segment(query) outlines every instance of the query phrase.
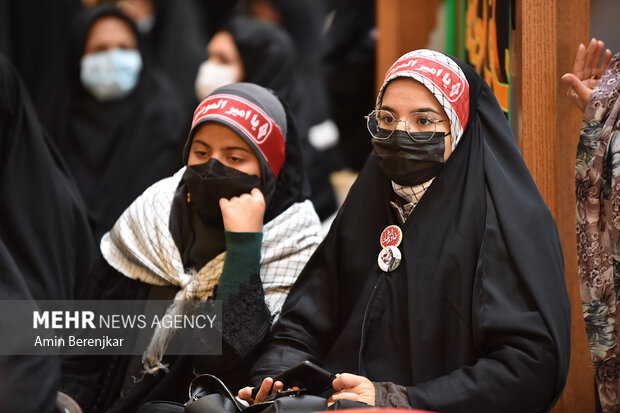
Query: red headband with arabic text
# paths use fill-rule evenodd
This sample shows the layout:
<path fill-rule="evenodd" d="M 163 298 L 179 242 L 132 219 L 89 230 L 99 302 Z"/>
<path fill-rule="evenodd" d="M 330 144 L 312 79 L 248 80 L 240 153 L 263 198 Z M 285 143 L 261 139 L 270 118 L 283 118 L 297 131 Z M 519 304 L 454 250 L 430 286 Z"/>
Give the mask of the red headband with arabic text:
<path fill-rule="evenodd" d="M 457 115 L 463 129 L 467 123 L 469 114 L 469 84 L 462 74 L 447 64 L 427 56 L 418 55 L 404 57 L 396 61 L 387 72 L 385 77 L 384 84 L 393 78 L 399 76 L 405 76 L 418 75 L 424 77 L 437 88 L 451 105 Z"/>
<path fill-rule="evenodd" d="M 285 139 L 279 126 L 261 109 L 251 102 L 238 96 L 226 94 L 219 94 L 208 97 L 195 110 L 191 129 L 193 130 L 195 125 L 206 120 L 218 120 L 234 127 L 253 143 L 267 162 L 275 177 L 277 179 L 285 158 Z"/>

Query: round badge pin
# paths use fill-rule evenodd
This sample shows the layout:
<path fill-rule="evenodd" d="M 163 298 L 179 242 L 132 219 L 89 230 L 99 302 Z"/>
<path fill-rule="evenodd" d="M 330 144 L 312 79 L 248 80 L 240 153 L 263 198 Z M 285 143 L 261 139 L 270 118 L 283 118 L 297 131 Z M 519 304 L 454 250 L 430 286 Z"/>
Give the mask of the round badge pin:
<path fill-rule="evenodd" d="M 397 247 L 399 246 L 402 240 L 402 230 L 396 225 L 390 225 L 383 230 L 380 237 L 380 245 L 384 248 L 388 246 L 392 246 Z"/>
<path fill-rule="evenodd" d="M 397 247 L 393 246 L 386 246 L 380 251 L 378 258 L 378 265 L 381 270 L 385 272 L 391 272 L 395 270 L 399 265 L 401 261 L 402 256 L 400 251 Z"/>

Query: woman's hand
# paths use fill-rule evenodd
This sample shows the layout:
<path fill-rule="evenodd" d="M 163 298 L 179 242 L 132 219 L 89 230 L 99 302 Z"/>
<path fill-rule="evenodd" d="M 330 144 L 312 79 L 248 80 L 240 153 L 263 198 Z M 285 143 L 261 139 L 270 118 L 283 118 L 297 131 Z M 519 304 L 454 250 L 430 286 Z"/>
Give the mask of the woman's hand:
<path fill-rule="evenodd" d="M 337 374 L 336 379 L 332 382 L 332 386 L 336 391 L 328 400 L 329 406 L 338 400 L 343 400 L 360 401 L 372 406 L 375 406 L 375 389 L 373 383 L 365 377 L 347 373 Z"/>
<path fill-rule="evenodd" d="M 247 387 L 243 388 L 238 391 L 238 397 L 251 405 L 255 403 L 259 403 L 263 401 L 270 394 L 275 393 L 283 388 L 283 383 L 279 381 L 273 383 L 273 379 L 267 376 L 263 381 L 255 399 L 252 396 L 253 387 Z"/>
<path fill-rule="evenodd" d="M 265 201 L 262 192 L 257 188 L 253 188 L 249 194 L 244 194 L 238 197 L 234 197 L 229 200 L 224 198 L 219 200 L 219 204 L 221 211 L 225 230 L 233 232 L 262 232 L 265 209 Z"/>
<path fill-rule="evenodd" d="M 565 83 L 569 86 L 568 95 L 573 103 L 583 112 L 599 79 L 606 69 L 611 58 L 611 51 L 604 48 L 604 43 L 593 38 L 587 48 L 581 43 L 578 48 L 572 72 L 564 74 L 561 79 Z M 601 61 L 604 52 L 604 58 L 601 66 Z"/>

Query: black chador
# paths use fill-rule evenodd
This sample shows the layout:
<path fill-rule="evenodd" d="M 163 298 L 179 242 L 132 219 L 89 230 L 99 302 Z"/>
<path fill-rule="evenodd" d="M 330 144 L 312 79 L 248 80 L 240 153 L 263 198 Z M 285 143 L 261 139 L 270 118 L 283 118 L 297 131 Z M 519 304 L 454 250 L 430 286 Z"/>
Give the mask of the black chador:
<path fill-rule="evenodd" d="M 410 407 L 443 412 L 534 412 L 550 410 L 563 389 L 569 364 L 570 330 L 570 307 L 565 287 L 562 250 L 553 218 L 542 199 L 520 153 L 505 117 L 489 87 L 469 66 L 457 61 L 469 84 L 469 117 L 459 142 L 403 225 L 390 202 L 397 201 L 392 183 L 373 155 L 369 158 L 326 237 L 298 279 L 285 304 L 280 320 L 274 327 L 265 352 L 252 369 L 256 381 L 309 358 L 334 373 L 347 372 L 364 376 L 375 382 L 391 382 L 405 387 Z M 390 224 L 402 227 L 402 240 L 398 246 L 402 256 L 399 265 L 391 271 L 379 268 L 380 236 Z M 415 56 L 395 69 L 407 73 L 422 59 Z"/>

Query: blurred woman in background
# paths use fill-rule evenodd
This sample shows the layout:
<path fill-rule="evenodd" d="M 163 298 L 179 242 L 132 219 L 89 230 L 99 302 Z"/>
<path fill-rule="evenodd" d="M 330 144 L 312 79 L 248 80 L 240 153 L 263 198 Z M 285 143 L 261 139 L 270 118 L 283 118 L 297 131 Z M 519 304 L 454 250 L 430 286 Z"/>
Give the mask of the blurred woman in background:
<path fill-rule="evenodd" d="M 110 229 L 115 220 L 134 198 L 153 182 L 172 173 L 180 163 L 176 151 L 181 142 L 182 124 L 179 105 L 173 90 L 164 78 L 153 70 L 141 42 L 134 22 L 116 7 L 103 5 L 83 12 L 76 19 L 65 53 L 58 56 L 59 60 L 55 71 L 49 80 L 50 86 L 38 101 L 41 119 L 65 159 L 85 199 L 95 238 L 99 239 L 104 232 Z"/>
<path fill-rule="evenodd" d="M 211 39 L 207 46 L 208 59 L 201 65 L 195 83 L 197 99 L 202 99 L 217 87 L 240 81 L 254 83 L 273 90 L 284 99 L 294 114 L 302 138 L 306 169 L 312 189 L 311 199 L 322 220 L 334 212 L 337 207 L 334 192 L 329 181 L 329 168 L 324 164 L 319 152 L 309 143 L 308 136 L 316 116 L 316 103 L 305 94 L 306 88 L 302 74 L 297 68 L 297 54 L 293 43 L 289 35 L 277 26 L 244 16 L 236 16 L 229 20 Z"/>

